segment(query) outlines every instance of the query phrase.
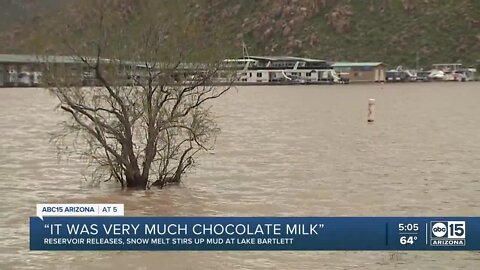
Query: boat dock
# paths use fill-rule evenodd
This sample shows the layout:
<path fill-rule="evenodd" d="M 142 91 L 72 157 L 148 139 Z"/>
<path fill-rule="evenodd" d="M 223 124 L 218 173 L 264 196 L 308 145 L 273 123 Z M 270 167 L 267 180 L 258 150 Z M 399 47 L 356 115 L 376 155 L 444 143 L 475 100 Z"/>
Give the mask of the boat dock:
<path fill-rule="evenodd" d="M 399 67 L 390 70 L 384 62 L 333 62 L 309 58 L 285 56 L 246 56 L 242 58 L 232 59 L 226 59 L 222 62 L 223 68 L 212 83 L 219 84 L 231 82 L 228 76 L 234 75 L 234 85 L 250 85 L 335 84 L 385 82 L 417 82 L 440 81 L 457 81 L 461 82 L 478 80 L 477 69 L 473 67 L 464 68 L 461 63 L 441 64 L 435 64 L 430 70 L 410 70 Z M 0 87 L 38 87 L 46 84 L 43 76 L 46 68 L 62 71 L 62 76 L 67 76 L 70 83 L 81 85 L 99 85 L 92 71 L 80 58 L 73 56 L 47 56 L 0 54 Z M 135 85 L 134 80 L 141 79 L 142 75 L 146 68 L 145 64 L 116 60 L 100 59 L 108 64 L 121 65 L 123 83 Z M 187 78 L 202 72 L 202 64 L 195 64 L 183 63 L 177 69 L 179 74 Z M 480 61 L 476 62 L 480 65 Z"/>

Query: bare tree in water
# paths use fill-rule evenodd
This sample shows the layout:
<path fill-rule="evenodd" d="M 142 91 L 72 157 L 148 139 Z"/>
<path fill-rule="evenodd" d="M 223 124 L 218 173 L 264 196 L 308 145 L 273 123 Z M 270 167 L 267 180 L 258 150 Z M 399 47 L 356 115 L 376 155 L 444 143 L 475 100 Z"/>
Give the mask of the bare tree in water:
<path fill-rule="evenodd" d="M 50 86 L 48 90 L 60 100 L 59 108 L 68 115 L 63 131 L 56 136 L 56 142 L 65 142 L 70 136 L 83 143 L 80 148 L 97 175 L 102 175 L 104 180 L 116 180 L 122 187 L 148 189 L 152 186 L 163 187 L 167 184 L 180 182 L 183 176 L 194 164 L 198 153 L 212 148 L 218 129 L 207 104 L 225 93 L 230 86 L 212 86 L 212 80 L 217 77 L 221 69 L 221 62 L 203 60 L 201 64 L 189 64 L 196 49 L 204 40 L 196 31 L 195 24 L 185 17 L 177 16 L 170 22 L 159 16 L 149 3 L 136 8 L 139 15 L 115 12 L 107 1 L 92 1 L 89 12 L 84 13 L 83 24 L 67 24 L 58 38 L 65 53 L 73 55 L 73 65 L 60 69 L 53 63 L 47 64 L 45 77 Z M 97 86 L 81 87 L 79 83 L 81 76 L 85 82 L 91 79 Z M 212 59 L 208 56 L 203 59 Z"/>

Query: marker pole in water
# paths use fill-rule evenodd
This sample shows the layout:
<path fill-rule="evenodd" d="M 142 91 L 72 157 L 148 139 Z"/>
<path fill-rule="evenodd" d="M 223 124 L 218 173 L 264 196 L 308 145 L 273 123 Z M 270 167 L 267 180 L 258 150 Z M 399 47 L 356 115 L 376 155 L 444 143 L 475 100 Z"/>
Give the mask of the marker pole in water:
<path fill-rule="evenodd" d="M 368 120 L 367 120 L 370 124 L 370 122 L 374 122 L 374 117 L 375 103 L 375 99 L 369 99 L 368 106 Z"/>

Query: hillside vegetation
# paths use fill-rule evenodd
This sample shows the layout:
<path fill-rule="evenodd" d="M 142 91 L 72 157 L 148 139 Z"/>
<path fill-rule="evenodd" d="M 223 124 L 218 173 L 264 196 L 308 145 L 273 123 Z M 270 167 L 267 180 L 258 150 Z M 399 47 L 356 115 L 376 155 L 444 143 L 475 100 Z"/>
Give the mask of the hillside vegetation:
<path fill-rule="evenodd" d="M 30 34 L 32 29 L 62 10 L 64 6 L 64 1 L 60 0 L 0 0 L 0 53 L 5 52 L 5 50 L 14 50 L 15 44 L 25 38 L 26 34 Z"/>
<path fill-rule="evenodd" d="M 251 55 L 287 55 L 306 56 L 335 61 L 382 61 L 392 66 L 401 65 L 415 67 L 417 54 L 421 66 L 427 67 L 436 62 L 460 62 L 473 66 L 480 57 L 480 1 L 475 0 L 286 0 L 187 0 L 183 1 L 164 1 L 156 5 L 154 12 L 163 13 L 164 23 L 175 19 L 172 9 L 182 9 L 181 15 L 197 24 L 194 34 L 204 37 L 202 42 L 192 42 L 198 51 L 208 50 L 214 44 L 220 44 L 226 55 L 240 56 L 242 52 L 242 41 L 246 44 Z M 13 28 L 24 33 L 10 38 L 4 49 L 10 52 L 26 52 L 36 47 L 36 41 L 51 29 L 67 20 L 81 26 L 85 17 L 85 4 L 89 1 L 73 1 L 65 4 L 58 0 L 56 6 L 60 11 L 53 13 L 44 12 L 36 17 L 31 14 L 25 18 L 35 18 L 36 24 L 28 28 L 28 23 L 12 20 L 10 29 L 4 30 L 4 37 Z M 145 1 L 125 0 L 108 0 L 111 4 L 112 9 L 125 16 L 125 20 L 140 16 L 138 6 L 144 5 Z M 129 31 L 134 31 L 140 25 L 133 25 Z M 25 12 L 36 13 L 31 9 L 26 9 Z M 77 38 L 81 38 L 80 30 Z"/>

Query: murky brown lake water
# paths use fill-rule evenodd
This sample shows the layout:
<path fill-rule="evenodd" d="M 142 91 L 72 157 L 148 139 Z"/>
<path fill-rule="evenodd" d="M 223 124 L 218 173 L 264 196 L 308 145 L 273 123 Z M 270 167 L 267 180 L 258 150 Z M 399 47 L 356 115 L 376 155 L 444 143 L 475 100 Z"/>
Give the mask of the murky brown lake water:
<path fill-rule="evenodd" d="M 215 153 L 202 156 L 197 169 L 190 173 L 182 186 L 144 192 L 122 192 L 112 185 L 93 187 L 81 179 L 82 161 L 74 158 L 58 163 L 54 146 L 49 143 L 49 134 L 63 117 L 52 110 L 57 101 L 41 89 L 0 89 L 0 269 L 286 269 L 480 269 L 480 253 L 476 252 L 30 252 L 28 245 L 28 217 L 35 215 L 35 203 L 96 202 L 125 203 L 126 215 L 134 215 L 309 216 L 480 216 L 480 83 L 413 83 L 390 85 L 243 87 L 233 90 L 213 105 L 222 131 L 218 138 Z M 368 98 L 377 99 L 375 124 L 366 124 Z"/>

